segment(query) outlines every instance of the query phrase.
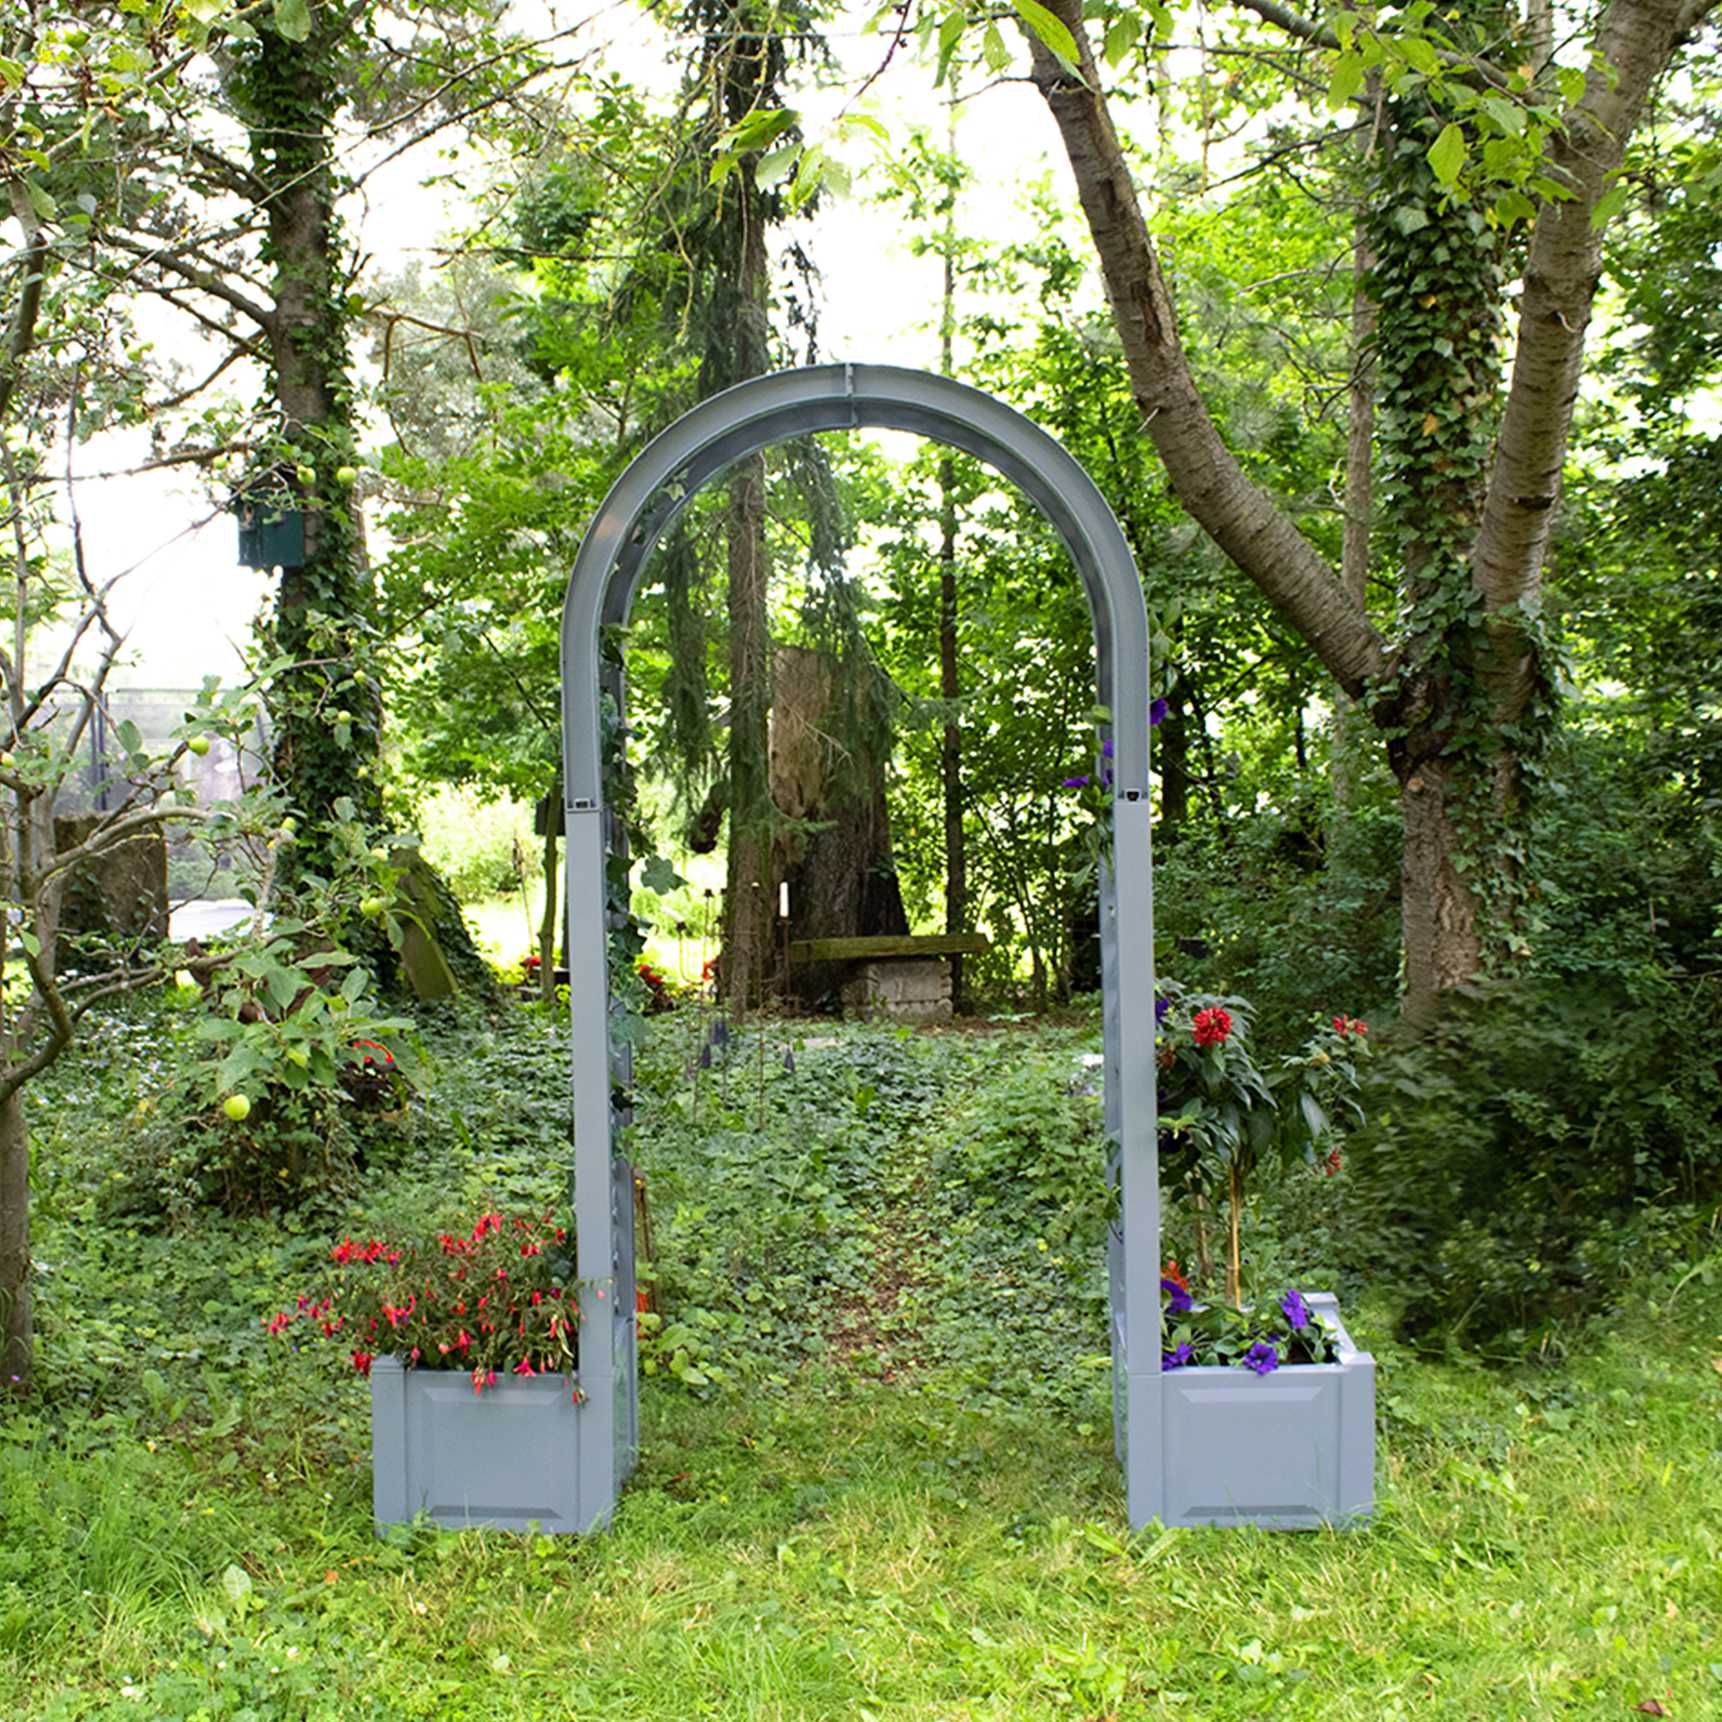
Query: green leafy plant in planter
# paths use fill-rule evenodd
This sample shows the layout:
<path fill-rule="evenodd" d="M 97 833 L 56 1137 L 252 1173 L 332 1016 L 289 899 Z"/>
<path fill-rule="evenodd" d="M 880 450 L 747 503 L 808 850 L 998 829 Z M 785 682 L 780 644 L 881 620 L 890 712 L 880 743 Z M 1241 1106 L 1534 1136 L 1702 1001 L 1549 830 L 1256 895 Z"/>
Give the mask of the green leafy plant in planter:
<path fill-rule="evenodd" d="M 1163 1318 L 1162 1371 L 1201 1365 L 1237 1365 L 1264 1376 L 1283 1365 L 1334 1362 L 1339 1355 L 1335 1337 L 1296 1289 L 1288 1289 L 1276 1303 L 1244 1311 L 1227 1305 L 1198 1305 L 1175 1262 L 1164 1265 L 1161 1285 Z"/>
<path fill-rule="evenodd" d="M 359 1373 L 368 1376 L 377 1357 L 387 1354 L 414 1368 L 467 1372 L 476 1394 L 496 1384 L 499 1372 L 523 1378 L 574 1371 L 577 1361 L 578 1300 L 571 1238 L 548 1216 L 509 1215 L 486 1209 L 469 1230 L 436 1233 L 399 1242 L 344 1238 L 330 1250 L 331 1271 L 324 1282 L 299 1296 L 294 1307 L 263 1321 L 269 1334 L 286 1336 L 305 1332 L 338 1346 Z"/>
<path fill-rule="evenodd" d="M 1357 1061 L 1368 1054 L 1368 1024 L 1342 1014 L 1317 1024 L 1303 1050 L 1263 1069 L 1252 1048 L 1252 1010 L 1245 999 L 1187 992 L 1174 981 L 1162 981 L 1156 1005 L 1161 1174 L 1171 1189 L 1193 1200 L 1200 1274 L 1211 1277 L 1205 1216 L 1224 1204 L 1228 1221 L 1226 1296 L 1235 1309 L 1241 1301 L 1241 1229 L 1250 1183 L 1266 1163 L 1284 1170 L 1300 1163 L 1338 1169 L 1342 1129 L 1362 1122 Z"/>

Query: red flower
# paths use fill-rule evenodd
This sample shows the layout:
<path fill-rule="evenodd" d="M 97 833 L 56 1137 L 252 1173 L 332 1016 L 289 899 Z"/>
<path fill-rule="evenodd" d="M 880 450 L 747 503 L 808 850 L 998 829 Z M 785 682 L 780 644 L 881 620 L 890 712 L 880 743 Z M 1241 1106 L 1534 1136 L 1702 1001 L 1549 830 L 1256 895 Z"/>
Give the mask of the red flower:
<path fill-rule="evenodd" d="M 537 1373 L 533 1368 L 529 1359 L 524 1358 L 515 1365 L 512 1372 L 518 1376 L 531 1377 Z"/>
<path fill-rule="evenodd" d="M 1193 1020 L 1193 1032 L 1195 1043 L 1202 1047 L 1223 1044 L 1232 1033 L 1233 1019 L 1228 1012 L 1218 1007 L 1210 1007 L 1197 1013 Z"/>
<path fill-rule="evenodd" d="M 1340 1171 L 1342 1163 L 1340 1150 L 1336 1148 L 1329 1153 L 1324 1163 L 1325 1175 L 1331 1177 Z"/>
<path fill-rule="evenodd" d="M 292 1324 L 294 1316 L 290 1314 L 283 1312 L 266 1321 L 267 1331 L 272 1335 L 279 1334 Z"/>
<path fill-rule="evenodd" d="M 351 1355 L 351 1360 L 356 1370 L 362 1375 L 368 1377 L 374 1359 L 374 1355 L 361 1350 L 355 1350 Z"/>
<path fill-rule="evenodd" d="M 1342 1014 L 1333 1018 L 1333 1026 L 1336 1032 L 1343 1037 L 1354 1035 L 1360 1038 L 1368 1036 L 1368 1024 L 1356 1018 L 1348 1018 Z"/>
<path fill-rule="evenodd" d="M 1187 1279 L 1180 1269 L 1175 1259 L 1169 1259 L 1162 1267 L 1161 1274 L 1162 1278 L 1171 1281 L 1184 1291 L 1189 1291 Z"/>

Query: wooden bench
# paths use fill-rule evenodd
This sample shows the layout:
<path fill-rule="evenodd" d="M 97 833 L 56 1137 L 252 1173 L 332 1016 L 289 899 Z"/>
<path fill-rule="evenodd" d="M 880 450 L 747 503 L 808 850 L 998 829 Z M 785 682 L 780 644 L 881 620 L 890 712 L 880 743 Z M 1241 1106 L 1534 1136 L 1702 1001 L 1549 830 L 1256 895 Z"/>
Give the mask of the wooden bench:
<path fill-rule="evenodd" d="M 790 965 L 835 962 L 853 966 L 841 989 L 844 1006 L 863 1016 L 878 1016 L 897 1021 L 945 1021 L 952 1015 L 952 991 L 949 958 L 958 955 L 982 955 L 991 948 L 988 939 L 980 934 L 947 935 L 885 935 L 791 941 L 788 950 Z"/>

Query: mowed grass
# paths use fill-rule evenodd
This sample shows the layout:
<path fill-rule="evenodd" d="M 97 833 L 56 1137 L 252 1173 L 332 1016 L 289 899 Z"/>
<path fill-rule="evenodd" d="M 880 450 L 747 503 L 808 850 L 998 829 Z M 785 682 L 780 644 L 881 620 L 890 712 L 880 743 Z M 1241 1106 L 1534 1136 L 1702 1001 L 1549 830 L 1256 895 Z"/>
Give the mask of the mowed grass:
<path fill-rule="evenodd" d="M 45 1552 L 0 1626 L 0 1716 L 35 1717 L 952 1719 L 1074 1717 L 1596 1717 L 1626 1715 L 1652 1699 L 1674 1718 L 1722 1717 L 1722 1497 L 1718 1466 L 1722 1309 L 1682 1300 L 1680 1324 L 1642 1308 L 1560 1380 L 1559 1405 L 1537 1410 L 1519 1389 L 1471 1368 L 1387 1362 L 1380 1509 L 1370 1529 L 1347 1533 L 1127 1530 L 1108 1439 L 1026 1415 L 968 1412 L 932 1387 L 809 1371 L 784 1390 L 711 1405 L 648 1390 L 643 1464 L 610 1534 L 584 1539 L 417 1533 L 390 1544 L 371 1536 L 359 1395 L 354 1393 L 342 1461 L 281 1429 L 224 1472 L 226 1446 L 121 1440 L 76 1453 L 17 1424 L 0 1456 L 6 1534 Z"/>

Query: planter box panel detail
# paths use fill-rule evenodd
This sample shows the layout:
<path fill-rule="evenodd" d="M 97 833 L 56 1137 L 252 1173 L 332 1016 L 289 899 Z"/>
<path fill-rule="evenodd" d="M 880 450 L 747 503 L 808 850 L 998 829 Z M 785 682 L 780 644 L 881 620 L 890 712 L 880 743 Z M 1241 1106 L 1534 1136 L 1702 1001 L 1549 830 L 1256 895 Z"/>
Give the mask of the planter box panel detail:
<path fill-rule="evenodd" d="M 1339 1323 L 1332 1294 L 1310 1294 L 1309 1304 L 1339 1328 L 1339 1360 L 1329 1364 L 1284 1366 L 1261 1378 L 1236 1367 L 1188 1367 L 1163 1373 L 1161 1393 L 1164 1465 L 1163 1521 L 1169 1525 L 1248 1523 L 1266 1528 L 1293 1529 L 1359 1522 L 1373 1507 L 1374 1433 L 1374 1362 L 1368 1354 L 1357 1351 Z"/>
<path fill-rule="evenodd" d="M 374 1517 L 378 1525 L 409 1522 L 422 1511 L 444 1528 L 489 1527 L 522 1531 L 533 1524 L 548 1534 L 586 1530 L 579 1497 L 578 1463 L 582 1406 L 574 1401 L 572 1383 L 565 1374 L 503 1381 L 477 1395 L 466 1373 L 408 1369 L 392 1358 L 379 1358 L 372 1367 Z"/>

